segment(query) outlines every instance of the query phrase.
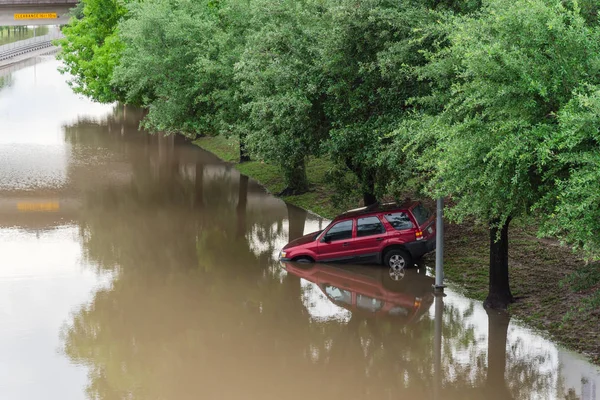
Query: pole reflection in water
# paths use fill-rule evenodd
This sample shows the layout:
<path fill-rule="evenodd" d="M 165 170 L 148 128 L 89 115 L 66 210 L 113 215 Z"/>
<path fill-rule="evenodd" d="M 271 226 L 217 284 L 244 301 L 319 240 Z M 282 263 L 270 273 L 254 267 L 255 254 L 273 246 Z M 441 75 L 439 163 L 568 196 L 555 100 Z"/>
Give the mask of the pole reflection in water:
<path fill-rule="evenodd" d="M 293 238 L 322 229 L 329 222 L 271 196 L 262 187 L 219 160 L 176 137 L 152 136 L 138 130 L 142 111 L 122 106 L 108 108 L 86 103 L 69 92 L 55 62 L 38 64 L 38 87 L 30 84 L 32 69 L 14 74 L 11 85 L 0 90 L 0 160 L 11 167 L 0 172 L 0 284 L 2 325 L 0 335 L 0 398 L 38 399 L 177 400 L 194 399 L 402 399 L 470 399 L 493 398 L 534 399 L 581 398 L 598 400 L 593 389 L 599 375 L 595 368 L 506 317 L 487 314 L 480 304 L 446 288 L 447 297 L 434 299 L 431 278 L 417 269 L 409 269 L 401 281 L 392 281 L 387 270 L 377 266 L 279 264 L 277 257 L 280 249 Z M 9 93 L 34 108 L 21 111 L 1 97 Z M 53 211 L 36 212 L 44 207 L 16 207 L 25 198 L 29 204 L 59 204 Z M 40 147 L 40 139 L 49 140 L 47 129 L 60 132 L 60 139 Z M 40 104 L 26 98 L 28 94 L 46 101 Z M 19 121 L 1 119 L 6 115 L 19 115 Z M 46 324 L 46 314 L 57 317 Z M 47 82 L 59 83 L 47 90 Z"/>
<path fill-rule="evenodd" d="M 434 391 L 434 399 L 437 400 L 441 398 L 440 393 L 443 379 L 442 374 L 442 336 L 443 314 L 444 307 L 443 300 L 443 292 L 438 292 L 435 296 L 435 312 L 434 316 L 435 320 L 434 337 L 434 381 L 433 385 Z"/>

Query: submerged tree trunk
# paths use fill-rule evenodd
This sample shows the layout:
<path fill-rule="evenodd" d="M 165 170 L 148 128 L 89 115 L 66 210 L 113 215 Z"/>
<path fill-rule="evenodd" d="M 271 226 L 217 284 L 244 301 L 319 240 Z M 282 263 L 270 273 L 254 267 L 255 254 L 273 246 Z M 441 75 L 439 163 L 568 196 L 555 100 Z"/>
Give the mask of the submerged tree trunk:
<path fill-rule="evenodd" d="M 279 195 L 281 196 L 301 194 L 307 192 L 309 188 L 308 177 L 307 179 L 304 157 L 289 165 L 283 165 L 284 178 L 287 186 Z"/>
<path fill-rule="evenodd" d="M 488 296 L 484 302 L 484 307 L 495 309 L 507 309 L 508 305 L 514 301 L 510 288 L 509 282 L 508 259 L 508 229 L 510 221 L 510 216 L 502 226 L 498 226 L 498 221 L 492 221 L 490 225 L 490 255 L 489 278 L 489 291 Z"/>

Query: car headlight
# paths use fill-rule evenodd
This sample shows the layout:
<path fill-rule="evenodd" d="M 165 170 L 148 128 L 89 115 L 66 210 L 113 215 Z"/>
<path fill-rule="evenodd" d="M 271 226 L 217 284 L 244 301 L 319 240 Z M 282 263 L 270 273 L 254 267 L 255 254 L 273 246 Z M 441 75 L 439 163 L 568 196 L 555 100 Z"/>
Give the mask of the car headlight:
<path fill-rule="evenodd" d="M 280 258 L 286 258 L 286 253 L 285 251 L 281 251 L 280 254 Z"/>

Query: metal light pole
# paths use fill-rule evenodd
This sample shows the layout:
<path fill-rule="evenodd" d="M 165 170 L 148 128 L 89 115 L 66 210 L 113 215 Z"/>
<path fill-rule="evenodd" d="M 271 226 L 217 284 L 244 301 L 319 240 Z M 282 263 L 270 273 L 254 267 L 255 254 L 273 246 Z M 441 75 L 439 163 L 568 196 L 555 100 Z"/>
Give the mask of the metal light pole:
<path fill-rule="evenodd" d="M 444 280 L 443 258 L 444 240 L 443 210 L 444 204 L 443 198 L 438 198 L 437 201 L 436 230 L 436 254 L 435 277 L 435 282 L 434 287 L 435 291 L 443 291 L 445 286 L 443 282 Z"/>

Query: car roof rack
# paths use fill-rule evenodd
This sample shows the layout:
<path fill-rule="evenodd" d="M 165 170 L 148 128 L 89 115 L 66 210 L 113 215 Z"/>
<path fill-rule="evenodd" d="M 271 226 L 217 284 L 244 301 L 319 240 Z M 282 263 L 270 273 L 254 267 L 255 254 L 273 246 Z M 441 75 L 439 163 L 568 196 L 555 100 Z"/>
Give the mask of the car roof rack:
<path fill-rule="evenodd" d="M 389 202 L 383 203 L 377 202 L 368 206 L 348 210 L 336 217 L 337 220 L 340 217 L 346 217 L 350 214 L 356 215 L 360 215 L 368 213 L 374 211 L 386 211 L 387 209 L 408 207 L 413 202 L 409 199 L 401 203 L 397 202 Z"/>

